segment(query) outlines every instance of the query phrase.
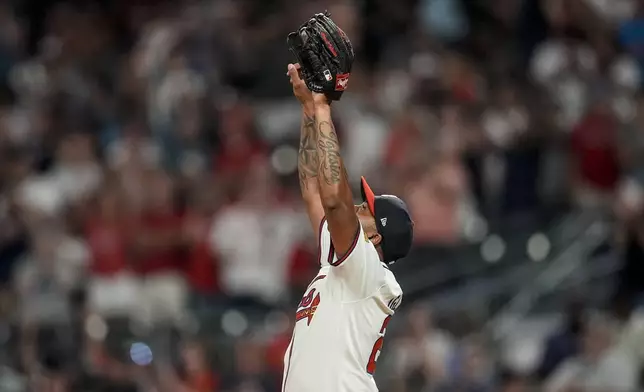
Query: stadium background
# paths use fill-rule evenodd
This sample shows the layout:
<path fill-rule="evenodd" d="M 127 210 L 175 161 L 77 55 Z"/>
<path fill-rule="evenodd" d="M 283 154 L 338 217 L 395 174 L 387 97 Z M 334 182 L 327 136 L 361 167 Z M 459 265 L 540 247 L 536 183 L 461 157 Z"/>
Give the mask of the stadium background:
<path fill-rule="evenodd" d="M 401 311 L 391 324 L 377 374 L 381 392 L 460 391 L 637 391 L 644 358 L 644 329 L 637 311 L 644 287 L 644 99 L 641 93 L 644 58 L 644 6 L 638 0 L 336 0 L 314 1 L 270 0 L 87 0 L 81 1 L 7 0 L 0 8 L 0 391 L 278 392 L 283 352 L 289 340 L 294 306 L 315 271 L 315 249 L 298 194 L 296 171 L 299 108 L 286 78 L 286 34 L 315 12 L 328 9 L 352 39 L 358 55 L 349 91 L 333 109 L 351 178 L 365 175 L 377 190 L 406 198 L 416 221 L 416 244 L 410 256 L 392 267 L 406 292 Z"/>

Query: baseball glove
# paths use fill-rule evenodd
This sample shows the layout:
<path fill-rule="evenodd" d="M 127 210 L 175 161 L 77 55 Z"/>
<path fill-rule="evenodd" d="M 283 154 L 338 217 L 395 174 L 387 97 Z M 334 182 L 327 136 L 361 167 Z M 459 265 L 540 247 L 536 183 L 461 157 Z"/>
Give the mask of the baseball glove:
<path fill-rule="evenodd" d="M 296 31 L 289 34 L 287 38 L 287 43 L 290 50 L 296 58 L 300 66 L 301 75 L 308 88 L 313 92 L 326 94 L 328 100 L 339 100 L 347 87 L 352 66 L 355 57 L 352 45 L 346 34 L 331 20 L 329 12 L 316 14 Z"/>

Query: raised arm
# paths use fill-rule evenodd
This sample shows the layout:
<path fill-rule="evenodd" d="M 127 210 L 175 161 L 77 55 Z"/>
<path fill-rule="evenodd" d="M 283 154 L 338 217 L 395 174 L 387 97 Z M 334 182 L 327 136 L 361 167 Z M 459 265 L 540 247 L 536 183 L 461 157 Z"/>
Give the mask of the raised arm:
<path fill-rule="evenodd" d="M 348 180 L 348 176 L 341 157 L 339 140 L 331 118 L 331 107 L 324 94 L 314 94 L 317 147 L 317 154 L 319 162 L 317 179 L 319 186 L 320 199 L 325 213 L 334 248 L 338 258 L 342 258 L 347 252 L 351 250 L 359 233 L 359 223 L 353 202 L 353 197 Z"/>
<path fill-rule="evenodd" d="M 306 205 L 308 215 L 315 233 L 317 233 L 322 219 L 325 213 L 321 203 L 317 176 L 319 163 L 317 152 L 317 145 L 315 115 L 315 107 L 311 92 L 300 78 L 298 71 L 299 65 L 288 64 L 288 75 L 293 88 L 294 95 L 298 98 L 302 106 L 302 116 L 300 132 L 300 140 L 298 158 L 298 170 L 301 193 Z"/>

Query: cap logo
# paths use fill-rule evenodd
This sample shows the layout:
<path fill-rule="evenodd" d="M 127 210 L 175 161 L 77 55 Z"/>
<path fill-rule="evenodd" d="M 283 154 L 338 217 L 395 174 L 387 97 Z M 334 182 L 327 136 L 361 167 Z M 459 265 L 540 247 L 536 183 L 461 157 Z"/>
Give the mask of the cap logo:
<path fill-rule="evenodd" d="M 385 217 L 386 218 L 381 218 L 380 220 L 383 227 L 385 227 L 387 223 L 387 218 Z"/>

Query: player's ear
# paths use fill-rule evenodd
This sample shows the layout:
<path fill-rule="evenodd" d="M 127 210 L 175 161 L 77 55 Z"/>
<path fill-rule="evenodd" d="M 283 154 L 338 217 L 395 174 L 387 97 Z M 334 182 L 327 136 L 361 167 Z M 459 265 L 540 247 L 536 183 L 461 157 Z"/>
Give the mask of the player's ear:
<path fill-rule="evenodd" d="M 381 235 L 378 233 L 374 233 L 369 236 L 369 241 L 375 246 L 379 245 L 382 239 Z"/>

